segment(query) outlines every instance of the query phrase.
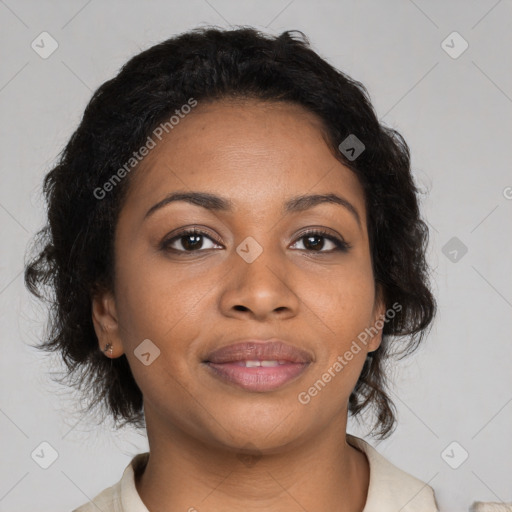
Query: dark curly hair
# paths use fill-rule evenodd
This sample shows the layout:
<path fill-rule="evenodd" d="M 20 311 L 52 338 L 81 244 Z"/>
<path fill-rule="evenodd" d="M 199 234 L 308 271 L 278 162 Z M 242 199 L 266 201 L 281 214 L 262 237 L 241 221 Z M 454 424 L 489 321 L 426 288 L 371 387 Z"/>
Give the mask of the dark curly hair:
<path fill-rule="evenodd" d="M 33 238 L 31 256 L 25 259 L 25 284 L 34 295 L 49 302 L 51 308 L 44 342 L 34 348 L 59 352 L 67 367 L 66 384 L 81 389 L 87 404 L 86 413 L 97 406 L 118 423 L 144 428 L 143 396 L 134 379 L 125 355 L 113 360 L 105 357 L 100 350 L 92 321 L 92 298 L 99 290 L 114 290 L 114 229 L 135 169 L 100 201 L 93 192 L 105 184 L 146 140 L 152 131 L 192 97 L 201 102 L 230 98 L 249 98 L 298 104 L 317 115 L 325 129 L 324 137 L 335 157 L 357 175 L 365 191 L 368 231 L 376 288 L 382 291 L 385 304 L 399 303 L 402 309 L 384 324 L 381 346 L 368 355 L 357 383 L 349 398 L 349 411 L 355 417 L 367 409 L 376 415 L 371 435 L 383 439 L 394 430 L 396 409 L 388 393 L 385 366 L 387 357 L 404 357 L 418 347 L 435 315 L 436 302 L 429 288 L 429 271 L 425 256 L 428 240 L 428 227 L 420 217 L 416 188 L 410 170 L 410 153 L 407 143 L 398 132 L 379 123 L 365 87 L 333 67 L 312 50 L 306 36 L 301 31 L 287 31 L 278 36 L 272 36 L 244 26 L 229 31 L 210 26 L 195 29 L 159 43 L 130 59 L 115 77 L 99 87 L 88 104 L 80 124 L 59 156 L 57 165 L 45 176 L 43 189 L 48 211 L 48 223 Z M 346 158 L 339 146 L 352 133 L 365 144 L 365 149 L 356 160 Z"/>

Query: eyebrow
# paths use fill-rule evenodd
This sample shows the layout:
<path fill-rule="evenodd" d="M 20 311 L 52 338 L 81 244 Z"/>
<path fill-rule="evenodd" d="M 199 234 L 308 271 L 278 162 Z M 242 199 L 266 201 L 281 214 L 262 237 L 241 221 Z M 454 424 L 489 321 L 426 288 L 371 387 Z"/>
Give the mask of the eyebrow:
<path fill-rule="evenodd" d="M 173 202 L 182 201 L 213 211 L 233 212 L 233 201 L 207 192 L 176 192 L 168 195 L 163 199 L 151 207 L 145 214 L 144 219 L 148 218 L 156 211 Z M 338 204 L 348 210 L 356 220 L 361 229 L 361 219 L 357 210 L 348 200 L 336 194 L 331 193 L 329 194 L 323 194 L 303 195 L 294 197 L 286 201 L 283 208 L 283 212 L 287 214 L 297 212 L 304 211 L 324 203 Z"/>

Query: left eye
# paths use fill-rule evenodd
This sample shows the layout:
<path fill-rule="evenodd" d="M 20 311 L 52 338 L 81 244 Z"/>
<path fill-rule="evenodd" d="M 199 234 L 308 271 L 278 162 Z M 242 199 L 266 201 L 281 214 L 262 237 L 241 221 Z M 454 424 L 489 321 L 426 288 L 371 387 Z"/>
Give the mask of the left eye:
<path fill-rule="evenodd" d="M 348 243 L 334 236 L 328 234 L 322 231 L 311 231 L 303 234 L 299 237 L 298 241 L 304 240 L 303 245 L 305 250 L 315 252 L 321 252 L 346 251 L 350 246 Z M 329 250 L 321 250 L 325 248 L 325 240 L 327 240 L 333 247 Z M 296 241 L 294 245 L 298 243 Z"/>

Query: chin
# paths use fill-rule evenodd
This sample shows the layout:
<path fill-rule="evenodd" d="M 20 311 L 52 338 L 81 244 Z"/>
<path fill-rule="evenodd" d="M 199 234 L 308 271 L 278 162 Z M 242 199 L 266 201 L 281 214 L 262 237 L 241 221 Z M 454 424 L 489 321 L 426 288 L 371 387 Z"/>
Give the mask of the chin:
<path fill-rule="evenodd" d="M 223 416 L 222 428 L 217 424 L 211 425 L 214 430 L 210 432 L 210 442 L 229 451 L 242 452 L 257 452 L 261 454 L 270 454 L 282 452 L 302 443 L 307 436 L 307 429 L 296 421 L 289 421 L 292 416 L 281 412 L 278 419 L 269 417 L 243 418 L 240 414 L 232 419 L 227 415 Z"/>

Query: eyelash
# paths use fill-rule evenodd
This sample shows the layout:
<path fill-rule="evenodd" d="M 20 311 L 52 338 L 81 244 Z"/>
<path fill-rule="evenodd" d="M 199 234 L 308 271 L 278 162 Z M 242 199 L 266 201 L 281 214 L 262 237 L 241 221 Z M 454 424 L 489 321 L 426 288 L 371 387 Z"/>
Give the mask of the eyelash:
<path fill-rule="evenodd" d="M 192 228 L 183 230 L 171 238 L 163 241 L 160 248 L 165 251 L 173 252 L 179 254 L 191 254 L 195 252 L 201 252 L 209 249 L 183 250 L 178 250 L 169 247 L 173 242 L 189 235 L 194 235 L 205 236 L 217 244 L 222 245 L 220 241 L 216 239 L 207 232 L 196 228 Z M 335 245 L 335 248 L 327 251 L 318 251 L 303 249 L 302 251 L 321 254 L 323 253 L 346 252 L 353 246 L 345 241 L 336 237 L 321 229 L 312 229 L 303 233 L 296 239 L 297 241 L 311 236 L 319 236 L 325 238 L 330 241 Z"/>

